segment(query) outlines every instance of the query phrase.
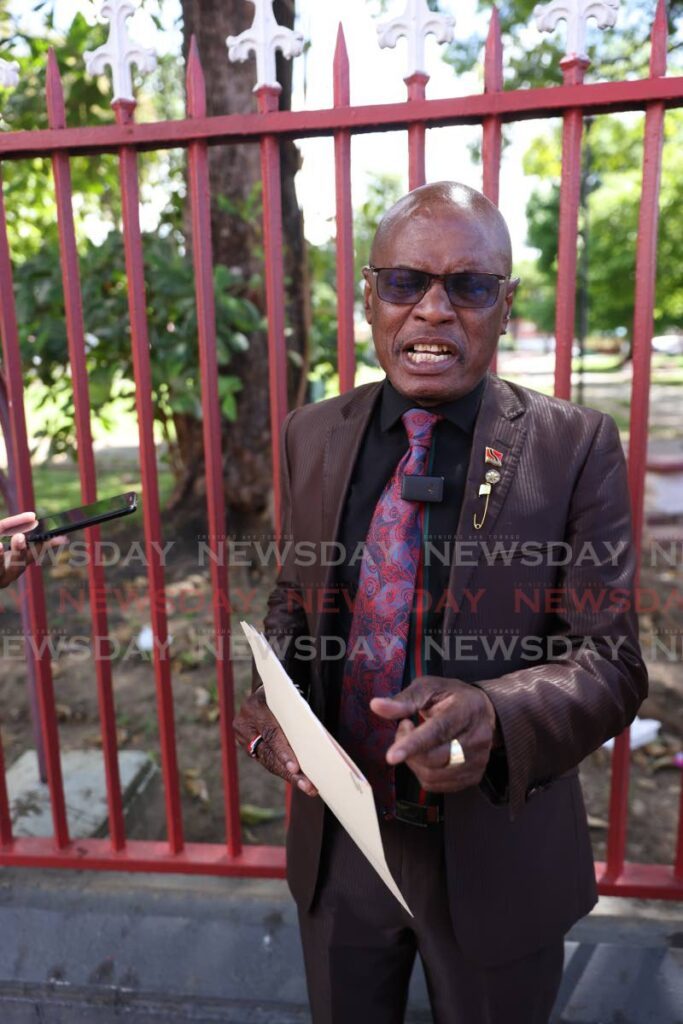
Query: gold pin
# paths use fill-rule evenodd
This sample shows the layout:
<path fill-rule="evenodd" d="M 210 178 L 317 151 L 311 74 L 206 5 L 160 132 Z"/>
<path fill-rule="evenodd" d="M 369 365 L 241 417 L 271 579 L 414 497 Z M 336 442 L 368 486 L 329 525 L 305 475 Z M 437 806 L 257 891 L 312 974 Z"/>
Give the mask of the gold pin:
<path fill-rule="evenodd" d="M 473 517 L 473 525 L 476 530 L 480 530 L 483 526 L 485 522 L 488 510 L 491 493 L 493 488 L 501 479 L 501 473 L 496 469 L 488 469 L 485 474 L 484 482 L 480 485 L 479 492 L 479 497 L 485 497 L 485 502 L 483 512 L 481 519 L 477 519 L 477 512 Z M 485 464 L 491 464 L 502 466 L 503 454 L 487 446 L 485 449 Z"/>

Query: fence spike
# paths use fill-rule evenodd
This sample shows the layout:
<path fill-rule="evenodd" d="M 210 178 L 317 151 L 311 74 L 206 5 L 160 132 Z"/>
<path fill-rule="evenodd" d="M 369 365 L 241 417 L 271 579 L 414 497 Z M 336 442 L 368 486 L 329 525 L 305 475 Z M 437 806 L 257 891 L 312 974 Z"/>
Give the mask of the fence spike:
<path fill-rule="evenodd" d="M 338 30 L 334 58 L 333 70 L 334 106 L 345 106 L 350 104 L 350 72 L 348 52 L 342 23 L 340 21 Z"/>
<path fill-rule="evenodd" d="M 46 97 L 49 127 L 55 129 L 61 129 L 66 127 L 66 118 L 63 88 L 58 64 L 54 48 L 50 47 L 48 55 L 46 82 Z"/>
<path fill-rule="evenodd" d="M 616 23 L 620 0 L 552 0 L 544 5 L 539 4 L 535 7 L 533 13 L 537 28 L 541 32 L 552 32 L 563 19 L 567 24 L 567 48 L 564 59 L 585 61 L 589 60 L 586 50 L 586 30 L 588 18 L 596 19 L 598 29 L 612 28 Z"/>
<path fill-rule="evenodd" d="M 254 6 L 254 18 L 251 26 L 237 36 L 228 36 L 226 40 L 229 58 L 233 62 L 245 62 L 251 53 L 255 53 L 257 68 L 257 80 L 254 92 L 267 88 L 279 91 L 281 87 L 277 81 L 275 55 L 278 48 L 287 59 L 292 59 L 303 52 L 304 38 L 301 33 L 281 25 L 276 20 L 273 11 L 273 0 L 249 0 Z"/>
<path fill-rule="evenodd" d="M 136 4 L 131 0 L 105 0 L 101 9 L 101 17 L 110 22 L 110 30 L 107 42 L 95 50 L 84 52 L 84 60 L 88 73 L 93 76 L 103 74 L 107 67 L 111 67 L 113 79 L 113 94 L 112 105 L 118 102 L 135 103 L 132 81 L 132 66 L 135 65 L 140 73 L 152 72 L 156 67 L 156 57 L 153 51 L 133 41 L 128 34 L 127 20 L 137 11 Z"/>
<path fill-rule="evenodd" d="M 498 7 L 493 5 L 485 49 L 484 84 L 485 92 L 497 92 L 503 89 L 503 54 L 500 21 Z"/>
<path fill-rule="evenodd" d="M 196 37 L 193 33 L 191 39 L 187 65 L 186 81 L 187 97 L 187 111 L 189 117 L 202 118 L 206 116 L 206 95 L 205 78 L 202 67 Z"/>
<path fill-rule="evenodd" d="M 651 36 L 650 77 L 662 77 L 666 76 L 667 64 L 668 24 L 667 17 L 666 0 L 658 0 Z"/>
<path fill-rule="evenodd" d="M 426 0 L 407 0 L 405 12 L 401 15 L 377 24 L 378 41 L 380 48 L 393 48 L 401 37 L 405 37 L 408 42 L 408 65 L 406 79 L 418 74 L 426 75 L 425 42 L 428 35 L 433 34 L 440 44 L 449 43 L 453 40 L 455 20 L 452 14 L 438 14 L 429 10 Z"/>

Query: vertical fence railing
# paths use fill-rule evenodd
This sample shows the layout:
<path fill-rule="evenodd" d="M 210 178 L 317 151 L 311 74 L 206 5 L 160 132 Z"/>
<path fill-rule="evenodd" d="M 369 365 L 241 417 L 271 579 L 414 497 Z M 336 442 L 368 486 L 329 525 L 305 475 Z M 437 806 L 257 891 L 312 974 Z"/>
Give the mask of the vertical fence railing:
<path fill-rule="evenodd" d="M 412 122 L 408 130 L 408 173 L 409 191 L 426 184 L 426 127 L 423 121 Z M 424 101 L 426 97 L 426 86 L 430 77 L 421 71 L 416 71 L 405 79 L 409 103 L 415 103 Z"/>
<path fill-rule="evenodd" d="M 634 314 L 632 348 L 632 374 L 628 469 L 633 521 L 633 532 L 639 565 L 644 522 L 644 493 L 647 452 L 651 363 L 659 214 L 659 196 L 661 173 L 665 107 L 662 102 L 648 105 L 645 116 L 641 195 L 636 261 Z M 630 753 L 629 730 L 617 738 L 613 748 L 606 872 L 606 878 L 618 878 L 624 867 L 627 841 Z M 650 78 L 666 76 L 667 25 L 665 3 L 659 0 L 651 37 Z M 637 593 L 639 585 L 639 570 L 635 583 Z"/>
<path fill-rule="evenodd" d="M 497 206 L 499 202 L 500 174 L 502 151 L 502 123 L 499 116 L 489 115 L 482 120 L 482 156 L 483 178 L 482 189 L 485 196 Z M 493 6 L 485 48 L 484 71 L 484 90 L 487 95 L 496 94 L 503 89 L 503 54 L 499 14 L 496 6 Z M 491 370 L 496 373 L 498 360 L 497 348 L 491 360 Z"/>
<path fill-rule="evenodd" d="M 338 324 L 337 350 L 338 356 L 339 390 L 343 393 L 353 387 L 355 375 L 355 335 L 354 296 L 355 292 L 352 193 L 351 176 L 351 133 L 347 130 L 340 130 L 334 133 L 335 161 L 337 298 Z M 334 108 L 350 107 L 350 82 L 349 61 L 343 29 L 340 23 L 338 32 L 333 65 Z"/>
<path fill-rule="evenodd" d="M 161 558 L 161 522 L 152 401 L 152 387 L 143 254 L 139 206 L 138 157 L 135 149 L 125 145 L 119 148 L 119 168 L 122 204 L 124 245 L 128 288 L 128 298 L 141 462 L 145 543 L 153 640 L 153 656 L 158 714 L 162 773 L 164 786 L 168 843 L 173 853 L 181 852 L 184 843 L 180 797 L 167 619 L 164 569 Z M 121 98 L 114 103 L 117 125 L 126 126 L 133 122 L 135 103 Z"/>
<path fill-rule="evenodd" d="M 502 146 L 502 119 L 496 115 L 490 115 L 483 118 L 482 135 L 483 194 L 496 206 L 499 202 L 499 189 Z M 486 94 L 492 95 L 500 92 L 503 87 L 503 52 L 498 8 L 494 6 L 492 12 L 486 41 L 484 67 L 484 90 Z"/>
<path fill-rule="evenodd" d="M 48 65 L 49 131 L 0 134 L 0 161 L 48 154 L 52 160 L 56 191 L 69 349 L 73 369 L 83 500 L 96 498 L 80 281 L 73 219 L 69 160 L 78 152 L 110 152 L 118 155 L 143 487 L 144 525 L 154 644 L 154 667 L 168 838 L 167 844 L 126 839 L 120 814 L 114 708 L 107 668 L 97 665 L 110 817 L 110 841 L 90 839 L 69 843 L 59 752 L 45 608 L 39 572 L 28 572 L 31 624 L 39 677 L 40 722 L 45 741 L 55 834 L 52 840 L 15 839 L 12 834 L 2 752 L 0 747 L 0 864 L 11 864 L 176 871 L 242 875 L 282 875 L 284 864 L 282 848 L 241 846 L 238 777 L 233 730 L 233 681 L 229 655 L 230 627 L 227 592 L 225 500 L 222 487 L 221 438 L 207 148 L 212 144 L 258 144 L 262 160 L 264 257 L 268 327 L 270 418 L 274 438 L 287 411 L 287 367 L 279 147 L 281 139 L 326 135 L 335 141 L 340 385 L 343 391 L 353 384 L 353 244 L 351 190 L 351 140 L 356 131 L 407 131 L 410 187 L 424 182 L 426 128 L 477 123 L 482 129 L 484 191 L 494 203 L 499 199 L 502 123 L 528 117 L 563 116 L 563 144 L 558 285 L 556 394 L 570 397 L 583 115 L 627 109 L 646 111 L 642 196 L 637 254 L 629 472 L 636 537 L 642 530 L 650 361 L 664 111 L 683 104 L 683 78 L 666 79 L 666 17 L 660 0 L 653 32 L 650 76 L 641 82 L 583 84 L 586 61 L 575 57 L 563 62 L 564 85 L 554 89 L 504 91 L 499 17 L 494 8 L 487 37 L 484 94 L 450 100 L 425 100 L 425 73 L 408 75 L 408 102 L 372 107 L 350 108 L 348 55 L 340 29 L 334 60 L 334 106 L 328 111 L 278 111 L 278 90 L 271 84 L 257 89 L 257 114 L 207 118 L 203 75 L 195 43 L 191 47 L 187 73 L 187 117 L 185 121 L 136 126 L 133 101 L 115 101 L 116 125 L 95 129 L 68 129 L 55 56 Z M 192 251 L 195 279 L 209 530 L 227 844 L 185 844 L 182 825 L 161 546 L 161 524 L 151 399 L 152 387 L 139 208 L 138 150 L 170 146 L 187 147 Z M 617 741 L 614 757 L 607 864 L 602 866 L 601 891 L 616 894 L 683 898 L 683 820 L 679 824 L 678 846 L 673 865 L 632 865 L 625 858 L 629 749 L 627 735 Z M 13 424 L 11 457 L 18 468 L 18 501 L 28 509 L 33 503 L 28 441 L 22 403 L 22 377 L 3 191 L 0 180 L 0 329 Z M 275 522 L 280 523 L 279 448 L 274 444 Z M 93 636 L 107 637 L 107 615 L 93 616 Z M 91 596 L 103 583 L 95 567 L 89 577 Z"/>
<path fill-rule="evenodd" d="M 261 163 L 263 206 L 263 232 L 268 333 L 268 362 L 271 436 L 277 439 L 288 408 L 287 385 L 287 355 L 285 335 L 285 303 L 283 259 L 282 204 L 280 142 L 277 136 L 266 134 L 261 139 Z M 279 536 L 281 522 L 281 474 L 279 445 L 272 444 L 275 532 Z M 269 85 L 263 85 L 257 90 L 258 108 L 262 115 L 278 110 L 280 89 Z"/>
<path fill-rule="evenodd" d="M 52 156 L 67 334 L 73 389 L 82 501 L 86 504 L 97 501 L 96 473 L 90 419 L 90 406 L 79 263 L 72 205 L 72 187 L 69 157 L 65 152 L 55 151 Z M 112 686 L 111 659 L 96 656 L 95 663 L 111 842 L 114 850 L 121 850 L 126 843 L 118 759 L 116 720 Z M 106 607 L 102 599 L 105 592 L 104 568 L 97 556 L 100 538 L 100 527 L 93 527 L 85 536 L 93 640 L 96 651 L 102 649 L 108 637 L 108 619 Z M 46 93 L 49 126 L 57 131 L 66 128 L 66 118 L 62 86 L 55 53 L 49 50 Z"/>
<path fill-rule="evenodd" d="M 577 259 L 577 246 L 581 180 L 583 120 L 583 110 L 578 106 L 566 111 L 563 117 L 562 140 L 562 164 L 560 196 L 558 258 L 558 271 L 556 295 L 556 309 L 555 396 L 571 400 L 571 375 L 575 322 Z M 580 56 L 566 57 L 561 63 L 564 85 L 578 87 L 582 85 L 584 74 L 590 63 Z"/>
<path fill-rule="evenodd" d="M 50 640 L 47 625 L 45 599 L 40 569 L 29 569 L 26 589 L 31 635 L 26 638 L 27 658 L 33 659 L 36 670 L 40 723 L 45 752 L 55 843 L 60 850 L 69 844 L 69 836 L 61 766 L 57 720 L 51 665 Z M 33 510 L 35 505 L 25 413 L 23 403 L 23 378 L 18 329 L 14 297 L 13 276 L 4 198 L 2 169 L 0 164 L 0 334 L 2 338 L 2 355 L 13 422 L 13 429 L 10 440 L 13 450 L 13 461 L 17 474 L 17 498 L 22 509 Z"/>
<path fill-rule="evenodd" d="M 223 786 L 228 852 L 234 858 L 241 853 L 241 837 L 239 783 L 235 741 L 232 726 L 234 714 L 234 687 L 230 651 L 231 631 L 229 610 L 220 596 L 229 592 L 225 500 L 223 487 L 221 446 L 222 428 L 219 399 L 216 342 L 216 318 L 213 277 L 208 146 L 205 142 L 195 142 L 188 147 L 189 191 L 192 231 L 192 250 L 195 279 L 203 419 L 203 442 L 205 457 L 207 513 L 211 559 L 214 629 L 220 717 Z M 194 37 L 191 42 L 187 73 L 187 111 L 190 118 L 206 117 L 206 100 L 205 81 Z"/>

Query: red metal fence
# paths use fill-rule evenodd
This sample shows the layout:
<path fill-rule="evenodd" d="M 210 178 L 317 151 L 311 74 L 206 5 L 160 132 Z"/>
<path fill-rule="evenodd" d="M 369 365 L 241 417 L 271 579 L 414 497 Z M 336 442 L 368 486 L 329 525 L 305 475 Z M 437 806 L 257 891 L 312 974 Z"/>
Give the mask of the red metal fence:
<path fill-rule="evenodd" d="M 409 77 L 407 101 L 388 105 L 351 107 L 349 98 L 349 62 L 341 26 L 334 59 L 334 104 L 330 110 L 278 111 L 278 92 L 268 85 L 257 90 L 258 112 L 248 115 L 206 117 L 205 87 L 197 48 L 193 44 L 187 69 L 187 118 L 141 125 L 134 122 L 135 102 L 116 101 L 116 125 L 92 128 L 68 128 L 55 54 L 49 54 L 47 104 L 50 129 L 0 134 L 0 175 L 3 162 L 50 155 L 58 208 L 66 316 L 84 503 L 97 498 L 85 356 L 83 312 L 72 206 L 70 159 L 79 154 L 117 153 L 122 197 L 132 347 L 137 398 L 145 534 L 154 645 L 154 669 L 165 794 L 167 841 L 127 840 L 117 759 L 116 726 L 109 659 L 95 660 L 109 810 L 109 838 L 70 840 L 62 779 L 49 647 L 36 644 L 29 655 L 36 660 L 41 725 L 55 834 L 50 839 L 14 837 L 0 747 L 0 865 L 280 876 L 284 871 L 284 849 L 242 844 L 239 819 L 238 772 L 231 722 L 233 717 L 233 675 L 227 649 L 231 623 L 225 603 L 216 598 L 228 590 L 228 571 L 219 555 L 220 540 L 226 538 L 224 498 L 221 477 L 216 331 L 210 237 L 208 146 L 252 143 L 260 145 L 262 161 L 266 292 L 269 326 L 269 386 L 273 437 L 287 412 L 279 140 L 325 136 L 335 139 L 339 329 L 337 347 L 341 390 L 354 385 L 354 272 L 351 204 L 351 135 L 371 132 L 407 131 L 410 182 L 412 188 L 425 181 L 425 128 L 481 124 L 483 138 L 483 191 L 497 203 L 503 123 L 561 116 L 563 120 L 555 394 L 569 399 L 576 290 L 576 251 L 583 117 L 616 111 L 645 111 L 644 159 L 636 274 L 629 471 L 636 538 L 642 529 L 659 192 L 665 110 L 683 105 L 683 77 L 666 78 L 666 15 L 663 0 L 659 2 L 652 37 L 650 77 L 598 84 L 583 84 L 587 63 L 580 56 L 563 60 L 564 85 L 543 89 L 504 91 L 500 24 L 494 9 L 486 48 L 484 93 L 455 99 L 425 99 L 426 74 L 416 73 Z M 187 148 L 201 382 L 226 828 L 226 844 L 185 843 L 181 809 L 162 563 L 160 559 L 161 519 L 153 429 L 145 281 L 139 221 L 138 152 L 175 147 Z M 597 865 L 601 893 L 642 897 L 683 898 L 683 815 L 674 863 L 669 866 L 625 863 L 628 812 L 629 736 L 616 740 L 611 783 L 610 827 L 606 863 Z M 35 507 L 24 407 L 22 369 L 13 295 L 12 266 L 0 176 L 0 332 L 12 416 L 10 455 L 17 474 L 17 499 L 20 508 Z M 31 632 L 38 639 L 49 635 L 41 572 L 31 571 L 26 578 Z M 105 589 L 96 557 L 88 560 L 93 637 L 108 638 L 107 615 L 100 598 Z M 278 447 L 273 445 L 273 474 L 278 481 Z M 88 532 L 91 548 L 99 539 L 97 529 Z"/>

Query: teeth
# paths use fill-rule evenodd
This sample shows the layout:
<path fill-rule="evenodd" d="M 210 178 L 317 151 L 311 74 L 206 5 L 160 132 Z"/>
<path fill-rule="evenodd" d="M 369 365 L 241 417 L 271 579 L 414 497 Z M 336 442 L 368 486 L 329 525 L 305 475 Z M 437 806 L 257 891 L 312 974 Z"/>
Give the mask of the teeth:
<path fill-rule="evenodd" d="M 417 350 L 407 353 L 409 359 L 415 363 L 436 363 L 445 361 L 449 358 L 449 353 L 425 351 L 419 351 Z"/>
<path fill-rule="evenodd" d="M 416 343 L 412 346 L 413 352 L 423 352 L 439 354 L 451 354 L 447 346 L 437 343 Z"/>

